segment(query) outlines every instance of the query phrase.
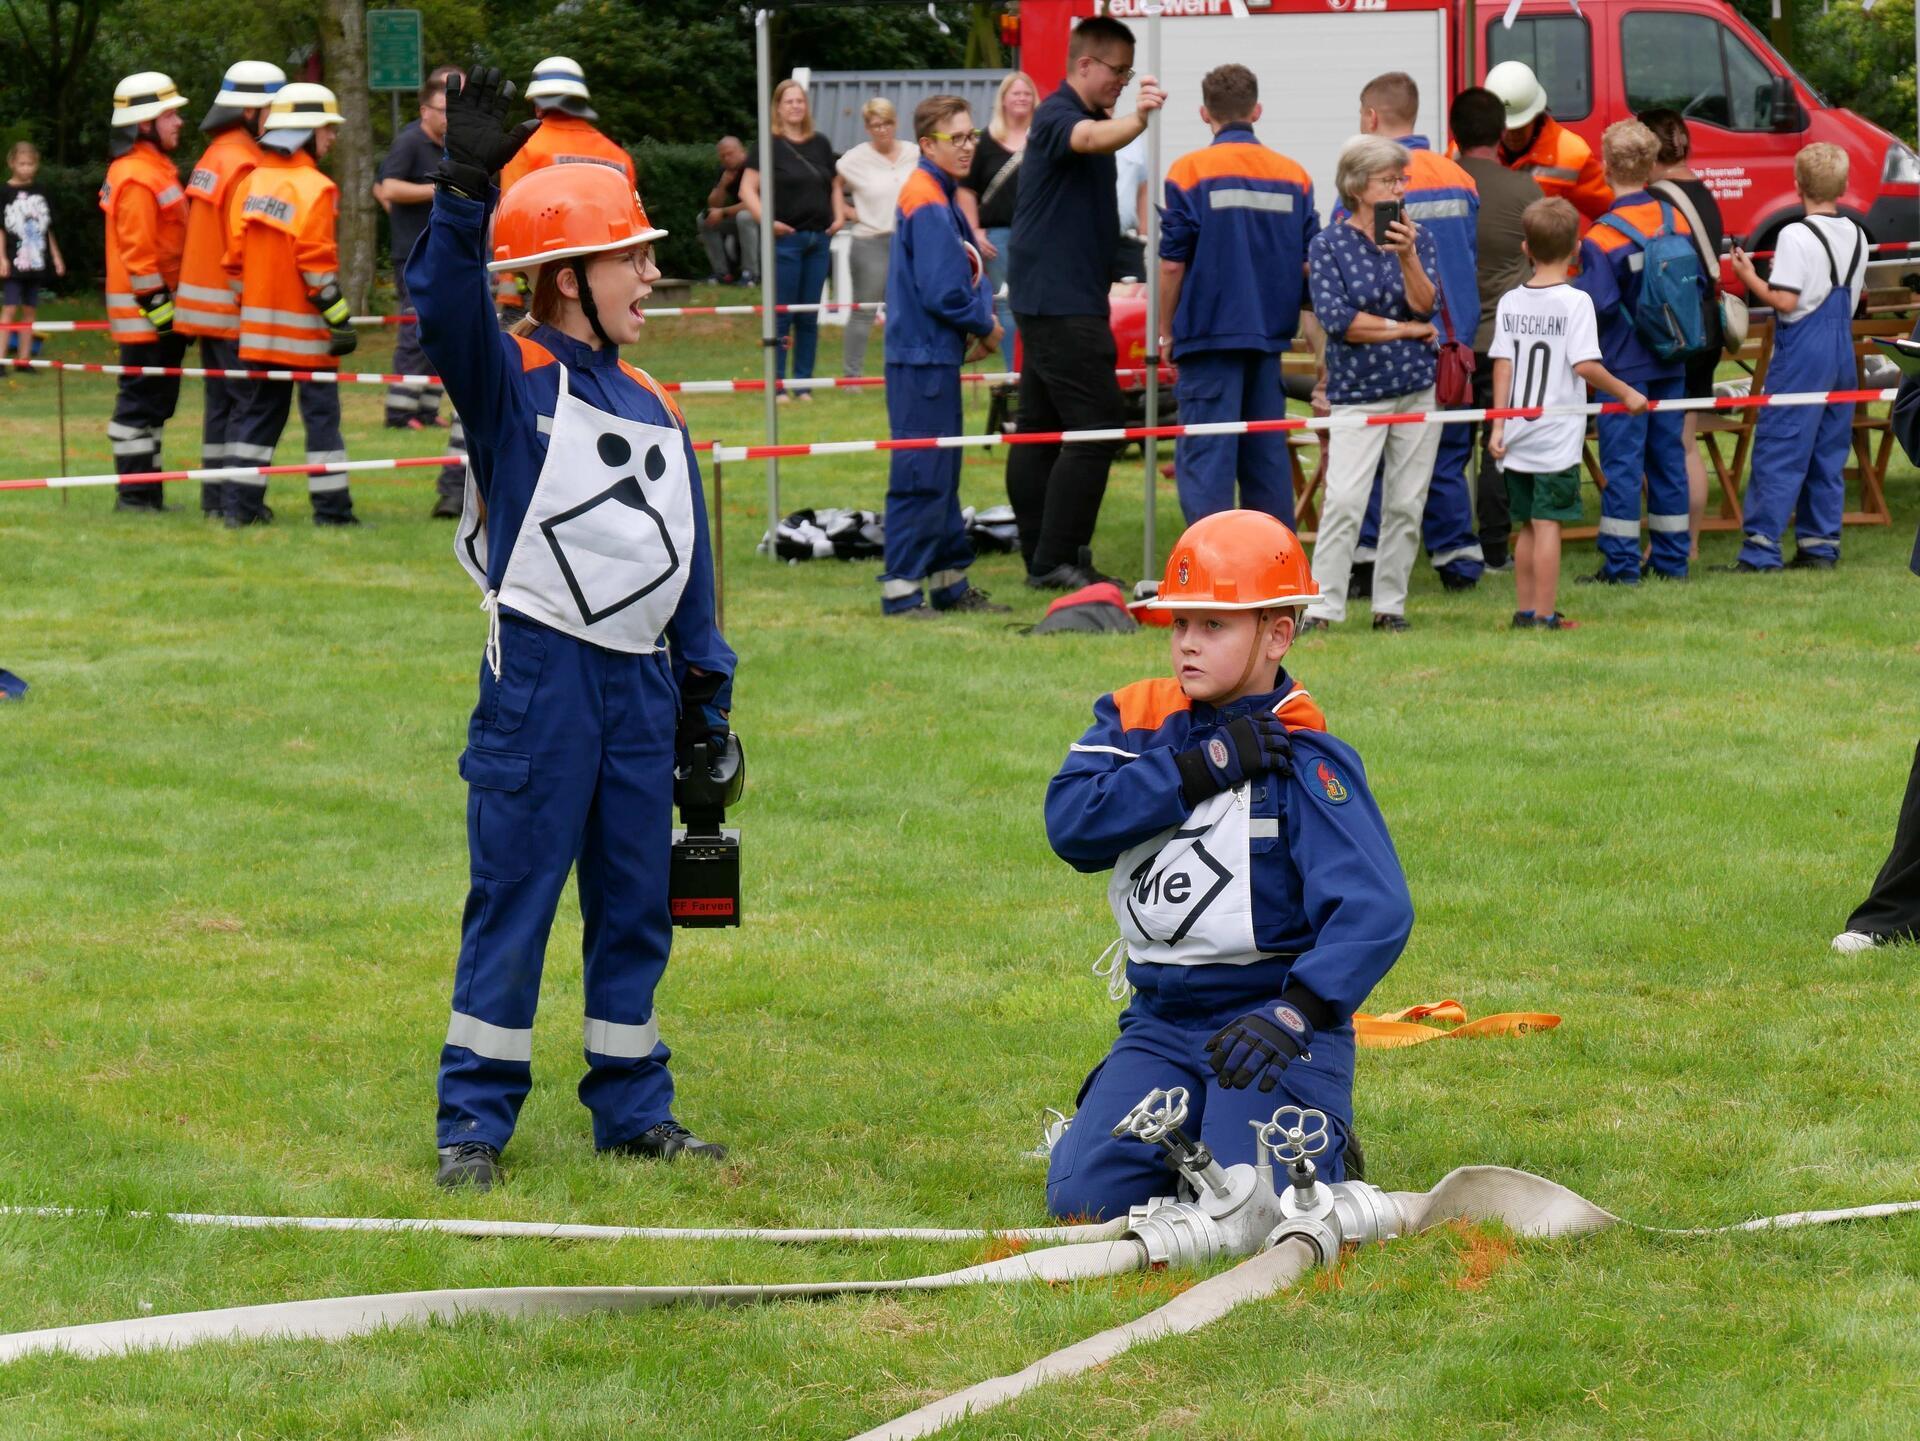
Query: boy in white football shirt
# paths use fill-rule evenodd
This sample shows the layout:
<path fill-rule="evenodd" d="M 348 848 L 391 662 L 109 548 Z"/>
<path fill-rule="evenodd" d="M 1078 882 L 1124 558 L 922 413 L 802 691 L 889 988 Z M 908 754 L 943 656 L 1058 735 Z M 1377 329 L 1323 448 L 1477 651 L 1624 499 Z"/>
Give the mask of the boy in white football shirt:
<path fill-rule="evenodd" d="M 1523 251 L 1535 266 L 1532 280 L 1501 297 L 1492 340 L 1494 408 L 1534 408 L 1582 404 L 1589 385 L 1618 399 L 1636 416 L 1648 410 L 1647 397 L 1604 367 L 1592 300 L 1569 283 L 1569 270 L 1579 242 L 1580 215 L 1567 200 L 1554 197 L 1533 202 L 1523 211 Z M 1489 451 L 1503 466 L 1517 540 L 1514 548 L 1516 600 L 1513 628 L 1566 629 L 1575 624 L 1557 611 L 1561 523 L 1582 519 L 1579 470 L 1586 423 L 1584 414 L 1549 415 L 1532 419 L 1492 420 Z"/>

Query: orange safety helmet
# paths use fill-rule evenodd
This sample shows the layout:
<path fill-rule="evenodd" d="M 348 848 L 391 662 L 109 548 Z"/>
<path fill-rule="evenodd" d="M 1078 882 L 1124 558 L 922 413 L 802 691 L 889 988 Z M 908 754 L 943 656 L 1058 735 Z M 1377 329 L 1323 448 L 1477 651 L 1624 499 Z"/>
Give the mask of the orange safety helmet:
<path fill-rule="evenodd" d="M 621 171 L 594 163 L 552 165 L 535 170 L 516 183 L 500 203 L 494 218 L 490 271 L 527 270 L 555 260 L 632 248 L 665 236 L 669 232 L 651 226 L 638 197 Z"/>
<path fill-rule="evenodd" d="M 1268 513 L 1249 510 L 1232 510 L 1203 517 L 1186 530 L 1169 555 L 1164 579 L 1156 596 L 1135 604 L 1138 609 L 1151 612 L 1182 610 L 1240 611 L 1310 604 L 1320 594 L 1295 532 Z"/>

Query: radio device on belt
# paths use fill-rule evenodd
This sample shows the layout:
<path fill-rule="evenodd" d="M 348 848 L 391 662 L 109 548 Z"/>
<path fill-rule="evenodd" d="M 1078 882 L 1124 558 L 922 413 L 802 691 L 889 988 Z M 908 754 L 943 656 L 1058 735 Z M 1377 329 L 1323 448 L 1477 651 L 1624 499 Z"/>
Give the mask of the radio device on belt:
<path fill-rule="evenodd" d="M 729 733 L 716 759 L 711 742 L 703 741 L 692 746 L 689 762 L 676 768 L 674 794 L 683 825 L 674 831 L 670 860 L 669 897 L 672 924 L 684 927 L 738 926 L 740 922 L 740 831 L 723 826 L 726 809 L 738 803 L 745 783 L 744 753 L 737 735 Z"/>

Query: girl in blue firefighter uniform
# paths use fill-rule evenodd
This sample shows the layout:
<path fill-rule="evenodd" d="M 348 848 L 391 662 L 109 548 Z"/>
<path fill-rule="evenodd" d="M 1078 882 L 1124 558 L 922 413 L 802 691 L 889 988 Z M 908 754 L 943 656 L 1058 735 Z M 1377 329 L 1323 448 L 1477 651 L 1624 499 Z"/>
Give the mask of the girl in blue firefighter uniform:
<path fill-rule="evenodd" d="M 968 173 L 978 136 L 964 99 L 939 94 L 919 103 L 913 121 L 922 159 L 900 189 L 887 281 L 886 395 L 891 435 L 896 439 L 958 434 L 962 423 L 960 368 L 971 336 L 982 336 L 987 349 L 999 343 L 1000 329 L 980 258 L 964 240 L 968 225 L 955 199 L 957 181 Z M 934 610 L 1007 611 L 970 586 L 966 572 L 974 557 L 959 503 L 960 451 L 950 448 L 892 452 L 885 517 L 885 572 L 880 576 L 884 614 L 927 616 L 923 586 Z"/>
<path fill-rule="evenodd" d="M 1172 612 L 1173 678 L 1140 681 L 1099 699 L 1092 728 L 1074 745 L 1047 792 L 1046 824 L 1054 851 L 1082 872 L 1112 871 L 1108 898 L 1126 950 L 1126 976 L 1134 991 L 1110 1053 L 1085 1080 L 1071 1126 L 1052 1151 L 1046 1199 L 1054 1215 L 1108 1217 L 1169 1191 L 1172 1179 L 1157 1149 L 1110 1132 L 1149 1090 L 1179 1086 L 1190 1091 L 1190 1129 L 1226 1164 L 1254 1160 L 1254 1129 L 1284 1103 L 1326 1113 L 1334 1139 L 1322 1167 L 1329 1180 L 1359 1174 L 1351 1139 L 1355 1041 L 1350 1017 L 1403 950 L 1414 918 L 1406 881 L 1356 752 L 1328 732 L 1320 709 L 1281 665 L 1294 634 L 1294 611 L 1318 593 L 1294 533 L 1265 513 L 1228 510 L 1197 521 L 1173 549 L 1154 609 Z"/>
<path fill-rule="evenodd" d="M 472 463 L 455 551 L 484 594 L 490 629 L 461 774 L 467 782 L 471 880 L 438 1090 L 441 1184 L 490 1186 L 530 1084 L 531 1033 L 548 934 L 569 871 L 576 868 L 584 930 L 586 1075 L 579 1086 L 598 1150 L 652 1157 L 725 1154 L 679 1125 L 654 996 L 670 952 L 668 878 L 674 759 L 696 741 L 724 738 L 734 656 L 716 628 L 711 553 L 698 471 L 683 419 L 654 381 L 619 359 L 617 345 L 636 338 L 657 238 L 623 174 L 601 166 L 549 167 L 522 180 L 492 218 L 495 176 L 529 131 L 502 132 L 511 87 L 485 69 L 449 86 L 446 148 L 429 227 L 406 268 L 424 347 L 466 423 Z M 488 270 L 536 271 L 530 318 L 515 335 L 495 329 Z"/>

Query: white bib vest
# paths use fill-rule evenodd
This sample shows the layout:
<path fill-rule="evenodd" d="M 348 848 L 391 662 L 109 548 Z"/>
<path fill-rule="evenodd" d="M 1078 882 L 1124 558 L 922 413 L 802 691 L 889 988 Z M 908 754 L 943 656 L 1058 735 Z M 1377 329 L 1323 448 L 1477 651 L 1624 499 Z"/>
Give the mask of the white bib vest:
<path fill-rule="evenodd" d="M 1249 786 L 1215 795 L 1196 808 L 1185 824 L 1162 832 L 1122 853 L 1114 867 L 1108 897 L 1130 960 L 1142 963 L 1191 966 L 1211 964 L 1248 965 L 1266 958 L 1255 945 L 1250 881 L 1252 841 L 1278 835 L 1278 818 L 1249 815 Z"/>
<path fill-rule="evenodd" d="M 695 541 L 692 492 L 681 431 L 671 425 L 654 425 L 610 415 L 570 395 L 567 369 L 562 365 L 547 454 L 497 592 L 488 589 L 488 541 L 477 488 L 469 472 L 455 546 L 456 558 L 486 594 L 482 605 L 496 618 L 499 605 L 589 643 L 630 654 L 653 652 L 686 587 Z M 497 667 L 497 631 L 489 637 L 489 657 Z"/>

